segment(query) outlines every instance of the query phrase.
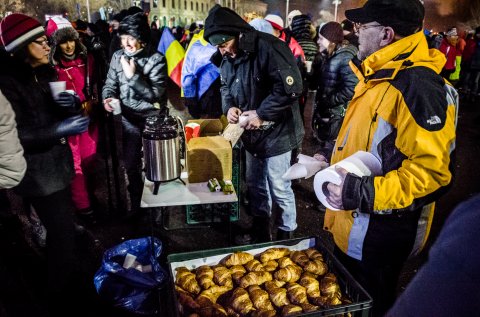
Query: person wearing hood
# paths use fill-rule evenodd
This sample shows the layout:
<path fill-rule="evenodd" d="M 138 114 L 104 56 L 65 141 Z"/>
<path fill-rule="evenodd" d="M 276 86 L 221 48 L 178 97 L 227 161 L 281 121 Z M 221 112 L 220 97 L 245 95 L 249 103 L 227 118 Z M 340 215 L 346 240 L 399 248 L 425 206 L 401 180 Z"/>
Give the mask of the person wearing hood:
<path fill-rule="evenodd" d="M 123 18 L 119 26 L 118 31 L 123 49 L 117 51 L 113 54 L 106 80 L 102 93 L 104 107 L 107 112 L 113 112 L 115 103 L 120 103 L 122 124 L 123 158 L 129 182 L 128 189 L 130 196 L 130 214 L 135 215 L 140 208 L 140 202 L 143 189 L 142 166 L 141 156 L 142 142 L 141 134 L 144 128 L 145 119 L 149 116 L 156 115 L 167 111 L 166 85 L 167 81 L 167 66 L 165 57 L 151 45 L 151 34 L 147 19 L 144 13 L 140 12 Z"/>
<path fill-rule="evenodd" d="M 49 63 L 50 48 L 44 29 L 38 21 L 24 14 L 14 13 L 0 21 L 0 47 L 9 55 L 2 58 L 0 70 L 0 89 L 10 103 L 15 113 L 19 138 L 24 149 L 24 156 L 27 162 L 27 168 L 24 178 L 13 190 L 34 208 L 48 232 L 46 243 L 47 278 L 46 295 L 51 310 L 58 310 L 67 305 L 71 292 L 67 287 L 71 281 L 74 265 L 75 227 L 73 219 L 74 206 L 71 197 L 70 183 L 74 174 L 72 153 L 65 138 L 87 131 L 89 123 L 89 118 L 76 113 L 80 104 L 79 100 L 66 92 L 60 93 L 58 98 L 54 99 L 49 83 L 57 80 L 57 75 Z"/>
<path fill-rule="evenodd" d="M 295 197 L 289 180 L 283 180 L 282 176 L 290 166 L 291 151 L 300 146 L 304 135 L 304 131 L 298 105 L 298 98 L 302 91 L 302 79 L 294 57 L 285 43 L 272 35 L 257 31 L 233 11 L 216 4 L 210 11 L 206 19 L 204 38 L 219 49 L 212 57 L 213 62 L 220 67 L 222 106 L 229 123 L 239 123 L 245 130 L 241 137 L 246 153 L 246 181 L 248 188 L 250 210 L 253 216 L 253 225 L 249 234 L 237 236 L 236 243 L 241 244 L 250 243 L 254 241 L 267 241 L 271 240 L 270 218 L 273 202 L 277 204 L 281 213 L 281 220 L 278 225 L 277 239 L 290 238 L 297 227 L 296 216 Z"/>
<path fill-rule="evenodd" d="M 345 11 L 346 18 L 357 24 L 359 39 L 358 59 L 354 59 L 350 64 L 359 81 L 348 107 L 333 150 L 332 165 L 360 151 L 367 151 L 378 160 L 379 171 L 374 175 L 360 177 L 341 168 L 336 168 L 339 178 L 339 184 L 327 183 L 326 190 L 327 201 L 331 208 L 326 209 L 323 228 L 332 233 L 335 244 L 334 253 L 352 275 L 367 291 L 373 298 L 373 316 L 383 316 L 394 301 L 398 279 L 403 266 L 407 259 L 421 250 L 427 240 L 436 201 L 446 192 L 453 176 L 455 143 L 455 128 L 458 105 L 458 95 L 454 88 L 439 75 L 445 63 L 445 56 L 437 50 L 429 49 L 423 30 L 425 11 L 423 4 L 418 0 L 370 0 L 362 7 Z"/>
<path fill-rule="evenodd" d="M 320 53 L 324 54 L 325 58 L 320 69 L 314 69 L 315 73 L 312 77 L 319 77 L 315 98 L 314 109 L 312 119 L 312 128 L 316 137 L 320 141 L 321 151 L 327 159 L 330 159 L 334 144 L 344 117 L 347 106 L 353 95 L 355 87 L 358 83 L 358 79 L 350 68 L 349 63 L 357 54 L 358 49 L 344 40 L 343 31 L 340 24 L 332 21 L 325 24 L 320 30 L 318 44 L 320 48 Z"/>
<path fill-rule="evenodd" d="M 73 28 L 69 21 L 62 17 L 53 17 L 47 23 L 46 34 L 50 41 L 51 45 L 51 49 L 49 58 L 51 63 L 56 71 L 58 76 L 58 80 L 66 82 L 66 90 L 72 91 L 79 99 L 82 104 L 84 115 L 91 116 L 95 100 L 98 100 L 98 96 L 93 96 L 96 91 L 93 73 L 95 69 L 92 55 L 88 54 L 85 46 L 81 43 L 78 32 Z M 98 127 L 91 121 L 90 125 L 88 130 L 79 134 L 68 137 L 68 142 L 72 151 L 74 161 L 75 175 L 71 185 L 72 196 L 77 212 L 77 216 L 87 222 L 92 224 L 96 222 L 96 217 L 94 214 L 94 207 L 90 197 L 93 197 L 94 188 L 88 188 L 87 184 L 92 183 L 87 181 L 87 170 L 92 168 L 92 164 L 94 160 L 97 148 L 98 134 Z"/>

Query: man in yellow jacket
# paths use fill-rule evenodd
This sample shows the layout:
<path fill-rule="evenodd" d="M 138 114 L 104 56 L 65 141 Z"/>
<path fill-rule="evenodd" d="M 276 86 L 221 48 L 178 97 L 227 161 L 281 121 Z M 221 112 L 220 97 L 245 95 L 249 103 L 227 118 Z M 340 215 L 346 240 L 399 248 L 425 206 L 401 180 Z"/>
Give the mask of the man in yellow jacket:
<path fill-rule="evenodd" d="M 338 185 L 329 182 L 327 200 L 331 206 L 341 211 L 327 210 L 323 227 L 332 233 L 336 246 L 335 253 L 350 271 L 372 296 L 374 316 L 382 316 L 394 301 L 396 284 L 403 264 L 410 255 L 420 251 L 427 238 L 433 216 L 434 202 L 446 189 L 452 178 L 452 158 L 455 147 L 455 130 L 458 93 L 439 76 L 446 59 L 438 50 L 429 50 L 422 28 L 425 10 L 419 0 L 369 0 L 363 7 L 345 11 L 346 17 L 356 23 L 359 40 L 358 60 L 353 60 L 350 65 L 359 79 L 353 98 L 349 105 L 337 139 L 331 162 L 333 164 L 360 151 L 368 151 L 378 158 L 382 167 L 382 176 L 359 177 L 342 169 L 336 169 L 343 181 Z"/>

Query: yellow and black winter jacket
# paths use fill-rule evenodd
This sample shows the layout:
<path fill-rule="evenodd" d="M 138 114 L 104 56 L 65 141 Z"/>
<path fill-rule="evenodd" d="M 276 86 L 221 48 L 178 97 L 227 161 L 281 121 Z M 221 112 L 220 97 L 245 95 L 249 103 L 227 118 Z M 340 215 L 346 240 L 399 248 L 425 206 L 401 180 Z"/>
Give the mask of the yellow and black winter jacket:
<path fill-rule="evenodd" d="M 419 32 L 402 39 L 374 53 L 361 63 L 352 61 L 351 66 L 359 79 L 354 96 L 348 107 L 345 118 L 337 139 L 331 163 L 335 163 L 361 150 L 370 152 L 380 160 L 383 172 L 382 176 L 358 177 L 349 173 L 344 183 L 343 194 L 344 211 L 327 211 L 323 227 L 333 234 L 336 245 L 344 252 L 355 259 L 372 258 L 384 251 L 400 248 L 405 258 L 412 252 L 419 251 L 426 240 L 433 216 L 434 202 L 445 190 L 452 178 L 452 159 L 455 147 L 456 110 L 458 103 L 458 93 L 438 75 L 445 62 L 445 57 L 438 50 L 429 50 L 423 33 Z"/>

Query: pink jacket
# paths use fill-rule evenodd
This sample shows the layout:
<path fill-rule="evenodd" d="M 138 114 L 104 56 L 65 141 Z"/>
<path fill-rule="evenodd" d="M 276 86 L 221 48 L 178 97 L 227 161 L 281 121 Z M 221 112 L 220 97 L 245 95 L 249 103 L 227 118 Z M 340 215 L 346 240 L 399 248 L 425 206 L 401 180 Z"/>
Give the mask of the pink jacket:
<path fill-rule="evenodd" d="M 457 55 L 456 51 L 456 47 L 452 45 L 445 39 L 444 38 L 439 48 L 440 51 L 446 56 L 447 60 L 445 66 L 444 64 L 444 69 L 449 70 L 454 70 L 456 67 L 456 55 Z"/>

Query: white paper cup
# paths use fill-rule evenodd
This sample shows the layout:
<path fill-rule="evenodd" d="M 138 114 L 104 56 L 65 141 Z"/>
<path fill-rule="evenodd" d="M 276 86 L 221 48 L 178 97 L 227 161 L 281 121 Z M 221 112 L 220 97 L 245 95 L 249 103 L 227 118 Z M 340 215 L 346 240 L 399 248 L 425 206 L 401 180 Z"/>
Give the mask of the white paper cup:
<path fill-rule="evenodd" d="M 312 61 L 305 61 L 306 69 L 307 73 L 310 73 L 312 69 Z"/>
<path fill-rule="evenodd" d="M 342 167 L 349 172 L 361 177 L 364 176 L 376 176 L 382 174 L 382 168 L 379 160 L 371 153 L 363 151 L 359 151 L 354 154 L 319 172 L 315 175 L 314 182 L 314 190 L 317 197 L 323 205 L 332 210 L 340 210 L 333 207 L 327 202 L 326 197 L 328 191 L 326 188 L 328 182 L 339 185 L 341 181 L 341 177 L 335 170 L 336 166 Z"/>
<path fill-rule="evenodd" d="M 114 115 L 118 115 L 122 113 L 120 102 L 118 99 L 112 99 L 109 104 L 113 109 L 113 113 Z"/>
<path fill-rule="evenodd" d="M 50 87 L 53 98 L 56 99 L 58 98 L 58 95 L 66 90 L 66 82 L 64 81 L 56 81 L 52 82 L 49 82 Z"/>

